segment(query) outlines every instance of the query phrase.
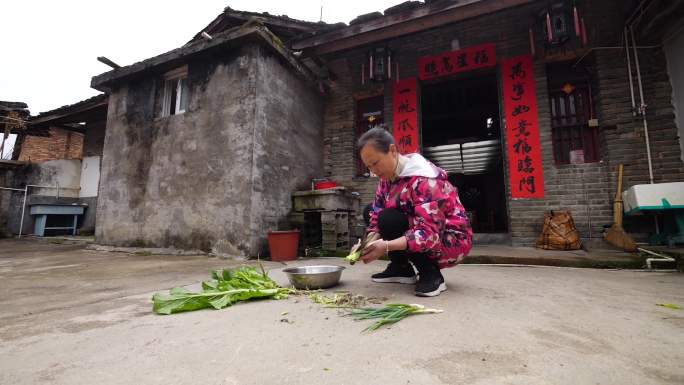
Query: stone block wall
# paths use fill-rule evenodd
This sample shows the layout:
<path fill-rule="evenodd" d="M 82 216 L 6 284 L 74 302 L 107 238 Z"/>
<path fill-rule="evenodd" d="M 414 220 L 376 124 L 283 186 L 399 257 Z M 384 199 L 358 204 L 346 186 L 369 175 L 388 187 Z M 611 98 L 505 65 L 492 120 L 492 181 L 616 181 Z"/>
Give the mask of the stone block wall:
<path fill-rule="evenodd" d="M 555 165 L 553 156 L 547 76 L 546 71 L 547 61 L 541 53 L 541 36 L 537 30 L 537 54 L 535 61 L 540 135 L 545 181 L 545 198 L 536 200 L 512 200 L 506 176 L 509 229 L 514 245 L 531 245 L 541 231 L 544 212 L 550 210 L 571 210 L 582 238 L 600 238 L 604 226 L 612 223 L 612 204 L 615 193 L 617 164 L 625 164 L 624 190 L 635 183 L 648 183 L 645 147 L 643 137 L 643 124 L 632 116 L 626 62 L 624 50 L 612 49 L 561 53 L 560 59 L 575 63 L 585 53 L 586 65 L 592 73 L 595 108 L 598 116 L 602 154 L 602 162 L 570 165 Z M 392 80 L 380 85 L 361 85 L 360 70 L 369 46 L 327 56 L 328 66 L 335 75 L 326 102 L 324 122 L 325 142 L 324 162 L 326 174 L 342 184 L 360 192 L 363 206 L 372 200 L 377 180 L 355 176 L 355 145 L 354 98 L 379 92 L 385 96 L 385 123 L 392 128 Z M 394 52 L 393 63 L 399 62 L 401 78 L 417 76 L 419 56 L 436 54 L 453 49 L 454 39 L 463 47 L 492 42 L 497 46 L 497 60 L 529 53 L 529 27 L 537 28 L 537 15 L 546 4 L 541 1 L 383 42 Z M 648 114 L 655 182 L 684 181 L 684 165 L 681 160 L 665 60 L 659 48 L 650 53 L 641 52 L 642 70 Z M 601 2 L 584 2 L 579 6 L 589 33 L 589 47 L 621 46 L 622 21 L 617 16 L 623 11 L 621 2 L 613 0 Z M 642 234 L 652 230 L 652 221 L 629 219 L 625 222 L 628 230 Z M 503 126 L 503 108 L 501 104 L 501 117 Z"/>

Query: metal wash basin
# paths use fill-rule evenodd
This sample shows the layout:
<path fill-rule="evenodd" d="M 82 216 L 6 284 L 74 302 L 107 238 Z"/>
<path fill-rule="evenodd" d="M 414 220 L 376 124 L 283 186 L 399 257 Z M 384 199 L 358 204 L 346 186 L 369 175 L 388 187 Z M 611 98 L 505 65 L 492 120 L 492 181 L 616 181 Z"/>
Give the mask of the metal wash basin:
<path fill-rule="evenodd" d="M 295 288 L 302 289 L 321 289 L 336 286 L 340 280 L 342 272 L 345 268 L 341 266 L 323 265 L 318 266 L 310 266 L 294 267 L 283 269 L 283 271 L 287 276 L 290 281 Z"/>

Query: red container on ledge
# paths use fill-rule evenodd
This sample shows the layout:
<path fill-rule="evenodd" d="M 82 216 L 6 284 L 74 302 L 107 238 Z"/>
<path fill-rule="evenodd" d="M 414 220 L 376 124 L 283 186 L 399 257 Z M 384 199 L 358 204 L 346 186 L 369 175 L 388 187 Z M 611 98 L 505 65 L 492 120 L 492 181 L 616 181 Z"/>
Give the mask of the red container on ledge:
<path fill-rule="evenodd" d="M 322 182 L 317 182 L 314 184 L 314 188 L 317 190 L 327 189 L 337 187 L 337 183 L 333 181 L 320 181 Z"/>

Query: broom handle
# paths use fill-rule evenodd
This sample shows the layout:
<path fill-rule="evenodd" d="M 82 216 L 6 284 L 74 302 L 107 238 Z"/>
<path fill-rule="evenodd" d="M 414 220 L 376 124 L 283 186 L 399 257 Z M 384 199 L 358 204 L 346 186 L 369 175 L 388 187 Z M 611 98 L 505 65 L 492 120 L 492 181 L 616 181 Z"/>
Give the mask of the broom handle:
<path fill-rule="evenodd" d="M 623 168 L 623 164 L 620 164 L 618 168 L 618 184 L 617 188 L 615 201 L 618 202 L 622 202 L 622 196 L 621 192 L 622 188 Z"/>

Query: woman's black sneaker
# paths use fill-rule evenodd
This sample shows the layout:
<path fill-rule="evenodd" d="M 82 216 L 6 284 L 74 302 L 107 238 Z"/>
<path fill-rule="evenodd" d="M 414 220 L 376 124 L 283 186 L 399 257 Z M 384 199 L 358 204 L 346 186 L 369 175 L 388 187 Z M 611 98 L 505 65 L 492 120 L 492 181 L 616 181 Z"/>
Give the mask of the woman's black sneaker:
<path fill-rule="evenodd" d="M 417 282 L 415 271 L 410 263 L 403 264 L 399 264 L 395 262 L 390 262 L 387 267 L 383 272 L 377 273 L 371 276 L 373 282 L 384 283 L 391 283 L 414 284 Z"/>
<path fill-rule="evenodd" d="M 437 296 L 442 292 L 446 290 L 446 284 L 438 266 L 431 261 L 414 261 L 414 263 L 419 262 L 416 264 L 419 274 L 419 278 L 415 288 L 415 295 L 423 297 L 432 297 Z"/>
<path fill-rule="evenodd" d="M 432 297 L 437 296 L 447 289 L 446 285 L 443 278 L 440 273 L 440 277 L 434 277 L 427 279 L 422 278 L 422 274 L 418 281 L 415 288 L 415 295 L 423 297 Z"/>

